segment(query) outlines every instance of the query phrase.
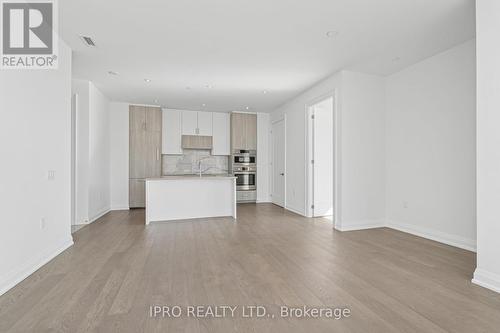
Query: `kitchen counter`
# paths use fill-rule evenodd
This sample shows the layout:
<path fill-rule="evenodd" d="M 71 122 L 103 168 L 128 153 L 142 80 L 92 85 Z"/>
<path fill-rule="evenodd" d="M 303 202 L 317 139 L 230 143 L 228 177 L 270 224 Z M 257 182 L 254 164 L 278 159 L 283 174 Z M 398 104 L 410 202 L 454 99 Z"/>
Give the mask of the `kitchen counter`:
<path fill-rule="evenodd" d="M 203 175 L 191 175 L 176 175 L 153 178 L 146 179 L 146 219 L 145 224 L 147 225 L 151 222 L 165 222 L 175 220 L 216 217 L 231 216 L 236 220 L 236 177 L 227 174 Z"/>
<path fill-rule="evenodd" d="M 187 175 L 169 175 L 160 177 L 152 178 L 147 179 L 152 181 L 171 180 L 176 180 L 195 179 L 209 179 L 207 180 L 214 179 L 235 179 L 236 177 L 226 174 L 206 174 L 201 176 L 194 174 L 191 174 Z"/>

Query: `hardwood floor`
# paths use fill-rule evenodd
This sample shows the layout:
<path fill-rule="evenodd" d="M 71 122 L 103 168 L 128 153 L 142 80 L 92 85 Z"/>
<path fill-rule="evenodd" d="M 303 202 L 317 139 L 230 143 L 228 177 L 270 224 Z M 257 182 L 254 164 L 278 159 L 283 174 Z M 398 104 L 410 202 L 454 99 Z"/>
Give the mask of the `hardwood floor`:
<path fill-rule="evenodd" d="M 324 219 L 306 219 L 270 204 L 239 205 L 237 224 L 227 217 L 152 224 L 145 228 L 143 210 L 113 212 L 73 234 L 76 244 L 0 298 L 0 332 L 385 332 L 500 332 L 500 295 L 471 284 L 470 279 L 475 266 L 476 254 L 386 228 L 342 233 L 333 230 L 330 222 Z M 275 318 L 244 318 L 237 310 L 234 318 L 166 318 L 150 316 L 150 307 L 156 305 L 263 305 Z M 352 316 L 342 319 L 298 319 L 280 318 L 278 308 L 282 306 L 349 307 Z"/>

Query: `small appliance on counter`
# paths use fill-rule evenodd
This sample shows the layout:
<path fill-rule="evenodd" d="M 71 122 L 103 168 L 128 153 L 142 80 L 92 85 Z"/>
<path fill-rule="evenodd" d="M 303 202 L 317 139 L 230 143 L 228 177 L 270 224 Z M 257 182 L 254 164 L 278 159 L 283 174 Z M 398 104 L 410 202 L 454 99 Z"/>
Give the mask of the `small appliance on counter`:
<path fill-rule="evenodd" d="M 231 158 L 230 167 L 230 171 L 236 178 L 236 190 L 237 202 L 241 203 L 248 202 L 256 202 L 257 194 L 256 189 L 257 191 L 256 183 L 257 177 L 256 154 L 256 150 L 234 150 Z"/>

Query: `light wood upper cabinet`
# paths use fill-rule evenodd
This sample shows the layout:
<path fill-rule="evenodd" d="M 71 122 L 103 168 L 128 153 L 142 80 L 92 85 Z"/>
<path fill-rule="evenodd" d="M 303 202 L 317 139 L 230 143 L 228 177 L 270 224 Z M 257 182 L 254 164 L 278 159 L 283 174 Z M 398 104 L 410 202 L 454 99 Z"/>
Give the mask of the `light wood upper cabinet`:
<path fill-rule="evenodd" d="M 231 113 L 231 150 L 257 150 L 257 118 L 255 114 L 235 113 Z"/>
<path fill-rule="evenodd" d="M 198 112 L 196 111 L 187 111 L 183 110 L 182 112 L 181 110 L 182 116 L 182 135 L 197 135 L 198 123 Z"/>
<path fill-rule="evenodd" d="M 197 134 L 203 136 L 212 136 L 212 125 L 213 121 L 212 117 L 213 117 L 211 112 L 199 112 L 197 113 L 198 119 L 198 130 Z"/>
<path fill-rule="evenodd" d="M 257 118 L 256 114 L 246 114 L 245 128 L 246 144 L 246 149 L 249 150 L 257 150 Z"/>
<path fill-rule="evenodd" d="M 179 110 L 163 109 L 163 115 L 162 120 L 163 124 L 162 129 L 162 154 L 182 154 L 183 152 L 181 144 L 182 130 L 182 112 Z"/>
<path fill-rule="evenodd" d="M 213 142 L 212 155 L 230 155 L 230 115 L 227 113 L 212 113 L 213 129 Z"/>
<path fill-rule="evenodd" d="M 245 141 L 244 139 L 246 130 L 246 126 L 245 122 L 246 122 L 245 114 L 241 113 L 231 113 L 231 150 L 237 150 L 245 149 Z"/>
<path fill-rule="evenodd" d="M 156 107 L 145 107 L 146 131 L 162 132 L 162 112 L 160 108 Z"/>
<path fill-rule="evenodd" d="M 141 106 L 138 106 L 132 105 L 130 106 L 129 107 L 129 131 L 132 132 L 140 131 L 144 131 L 146 127 L 146 118 L 145 107 Z"/>

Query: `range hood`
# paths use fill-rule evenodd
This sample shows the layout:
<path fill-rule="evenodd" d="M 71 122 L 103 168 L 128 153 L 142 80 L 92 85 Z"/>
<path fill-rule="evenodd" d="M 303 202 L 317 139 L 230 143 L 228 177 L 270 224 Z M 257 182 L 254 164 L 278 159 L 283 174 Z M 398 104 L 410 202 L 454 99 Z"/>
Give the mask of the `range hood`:
<path fill-rule="evenodd" d="M 211 150 L 213 147 L 213 140 L 212 136 L 189 135 L 188 135 L 182 135 L 182 148 L 185 149 L 196 149 Z"/>

